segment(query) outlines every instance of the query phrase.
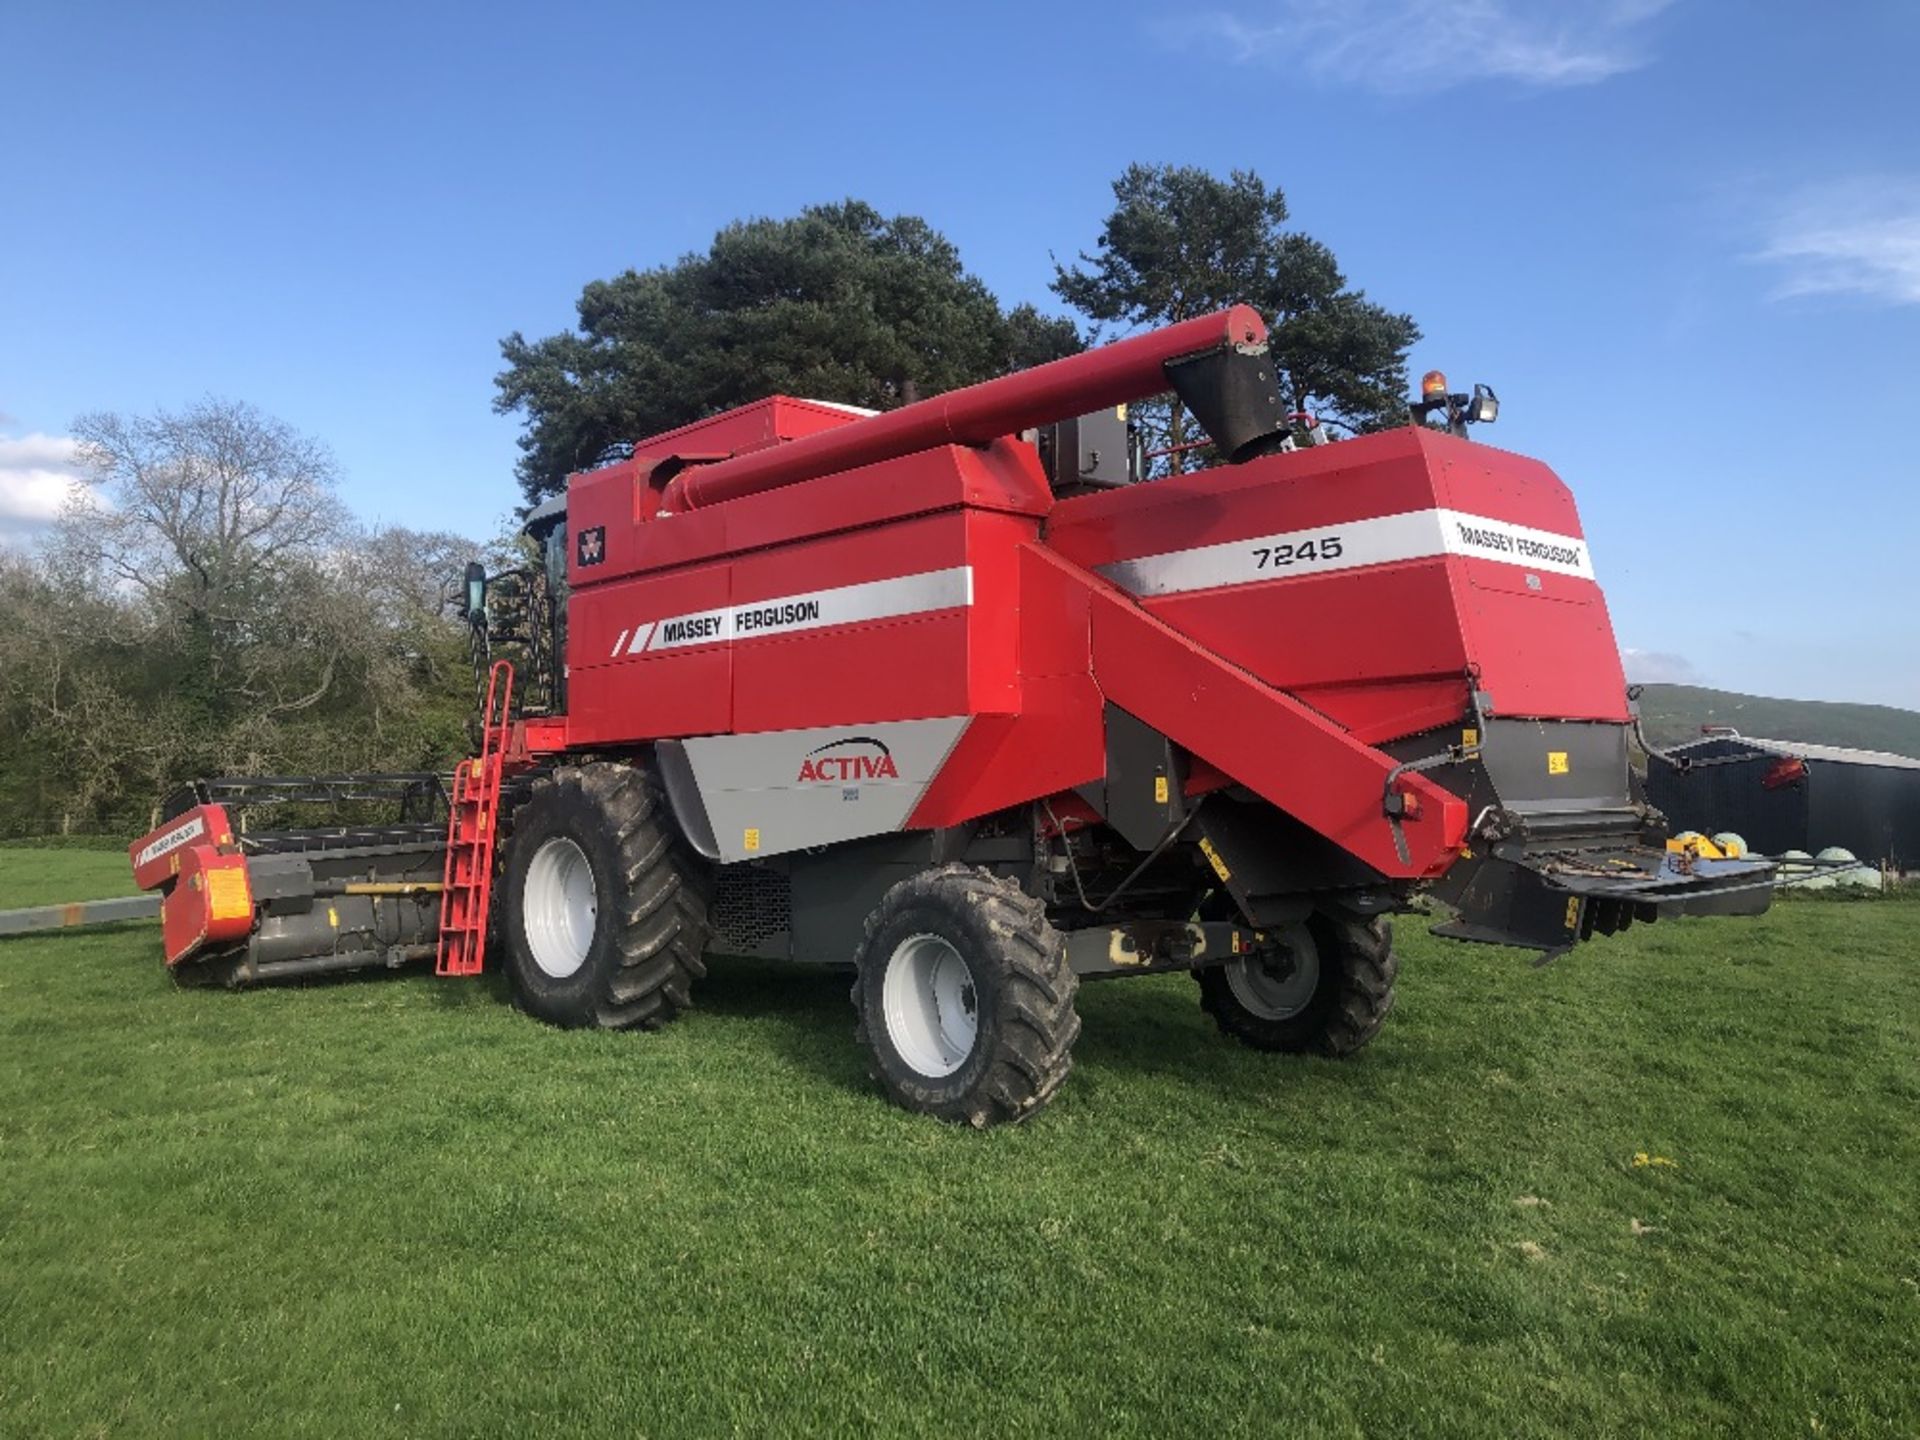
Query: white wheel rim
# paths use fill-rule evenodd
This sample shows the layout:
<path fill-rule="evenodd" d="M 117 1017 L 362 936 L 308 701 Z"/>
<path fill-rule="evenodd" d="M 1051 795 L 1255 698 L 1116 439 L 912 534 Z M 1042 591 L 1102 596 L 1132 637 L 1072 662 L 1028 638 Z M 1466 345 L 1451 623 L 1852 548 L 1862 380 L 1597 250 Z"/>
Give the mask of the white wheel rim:
<path fill-rule="evenodd" d="M 978 1029 L 978 1001 L 972 974 L 960 952 L 942 936 L 919 933 L 902 941 L 889 957 L 883 982 L 882 999 L 889 1039 L 900 1057 L 918 1073 L 934 1079 L 956 1072 L 973 1051 Z"/>
<path fill-rule="evenodd" d="M 585 962 L 595 935 L 597 920 L 597 891 L 590 863 L 578 844 L 568 837 L 556 836 L 543 843 L 531 860 L 526 876 L 521 906 L 528 945 L 538 969 L 553 979 L 565 979 L 577 972 Z"/>
<path fill-rule="evenodd" d="M 1230 962 L 1223 967 L 1230 990 L 1248 1012 L 1271 1022 L 1289 1019 L 1306 1009 L 1318 986 L 1320 968 L 1317 947 L 1307 927 L 1301 923 L 1281 932 L 1269 955 L 1254 955 Z"/>

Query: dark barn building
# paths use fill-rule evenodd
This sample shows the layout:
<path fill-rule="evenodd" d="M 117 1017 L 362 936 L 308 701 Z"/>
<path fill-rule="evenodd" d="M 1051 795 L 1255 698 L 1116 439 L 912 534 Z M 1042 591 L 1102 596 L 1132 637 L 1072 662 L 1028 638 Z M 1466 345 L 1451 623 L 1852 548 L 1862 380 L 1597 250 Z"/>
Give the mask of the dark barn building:
<path fill-rule="evenodd" d="M 1776 856 L 1791 849 L 1816 854 L 1825 847 L 1842 846 L 1868 865 L 1887 863 L 1900 870 L 1920 869 L 1920 760 L 1883 753 L 1717 733 L 1649 758 L 1647 789 L 1649 801 L 1665 813 L 1675 831 L 1735 832 L 1757 853 Z"/>

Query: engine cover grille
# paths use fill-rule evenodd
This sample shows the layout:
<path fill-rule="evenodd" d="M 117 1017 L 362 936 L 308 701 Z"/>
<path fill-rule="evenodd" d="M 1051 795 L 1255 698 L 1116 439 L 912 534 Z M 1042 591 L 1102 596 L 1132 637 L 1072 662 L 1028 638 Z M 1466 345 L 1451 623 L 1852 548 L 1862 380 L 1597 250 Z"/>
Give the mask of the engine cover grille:
<path fill-rule="evenodd" d="M 719 869 L 709 907 L 713 949 L 751 954 L 790 932 L 792 915 L 792 893 L 790 877 L 782 871 L 758 865 L 730 865 Z"/>

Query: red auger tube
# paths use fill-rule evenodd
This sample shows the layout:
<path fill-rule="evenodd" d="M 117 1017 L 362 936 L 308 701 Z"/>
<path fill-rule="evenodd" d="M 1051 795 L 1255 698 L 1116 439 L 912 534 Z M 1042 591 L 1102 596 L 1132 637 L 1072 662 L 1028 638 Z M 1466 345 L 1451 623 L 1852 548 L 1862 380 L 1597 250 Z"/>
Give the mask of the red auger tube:
<path fill-rule="evenodd" d="M 1266 326 L 1254 308 L 1239 305 L 994 380 L 959 389 L 876 416 L 775 447 L 684 471 L 667 486 L 663 504 L 670 511 L 694 509 L 949 444 L 984 444 L 1002 436 L 1157 394 L 1169 389 L 1163 367 L 1170 361 L 1231 345 L 1256 345 L 1266 339 Z"/>

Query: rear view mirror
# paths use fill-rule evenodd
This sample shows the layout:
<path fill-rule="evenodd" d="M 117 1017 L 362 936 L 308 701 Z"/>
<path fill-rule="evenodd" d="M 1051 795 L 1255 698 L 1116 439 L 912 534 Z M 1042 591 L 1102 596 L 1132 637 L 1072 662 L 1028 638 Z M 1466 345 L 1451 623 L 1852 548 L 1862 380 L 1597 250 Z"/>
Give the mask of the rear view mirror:
<path fill-rule="evenodd" d="M 487 580 L 485 568 L 478 562 L 469 562 L 465 569 L 461 616 L 470 620 L 485 615 Z"/>

